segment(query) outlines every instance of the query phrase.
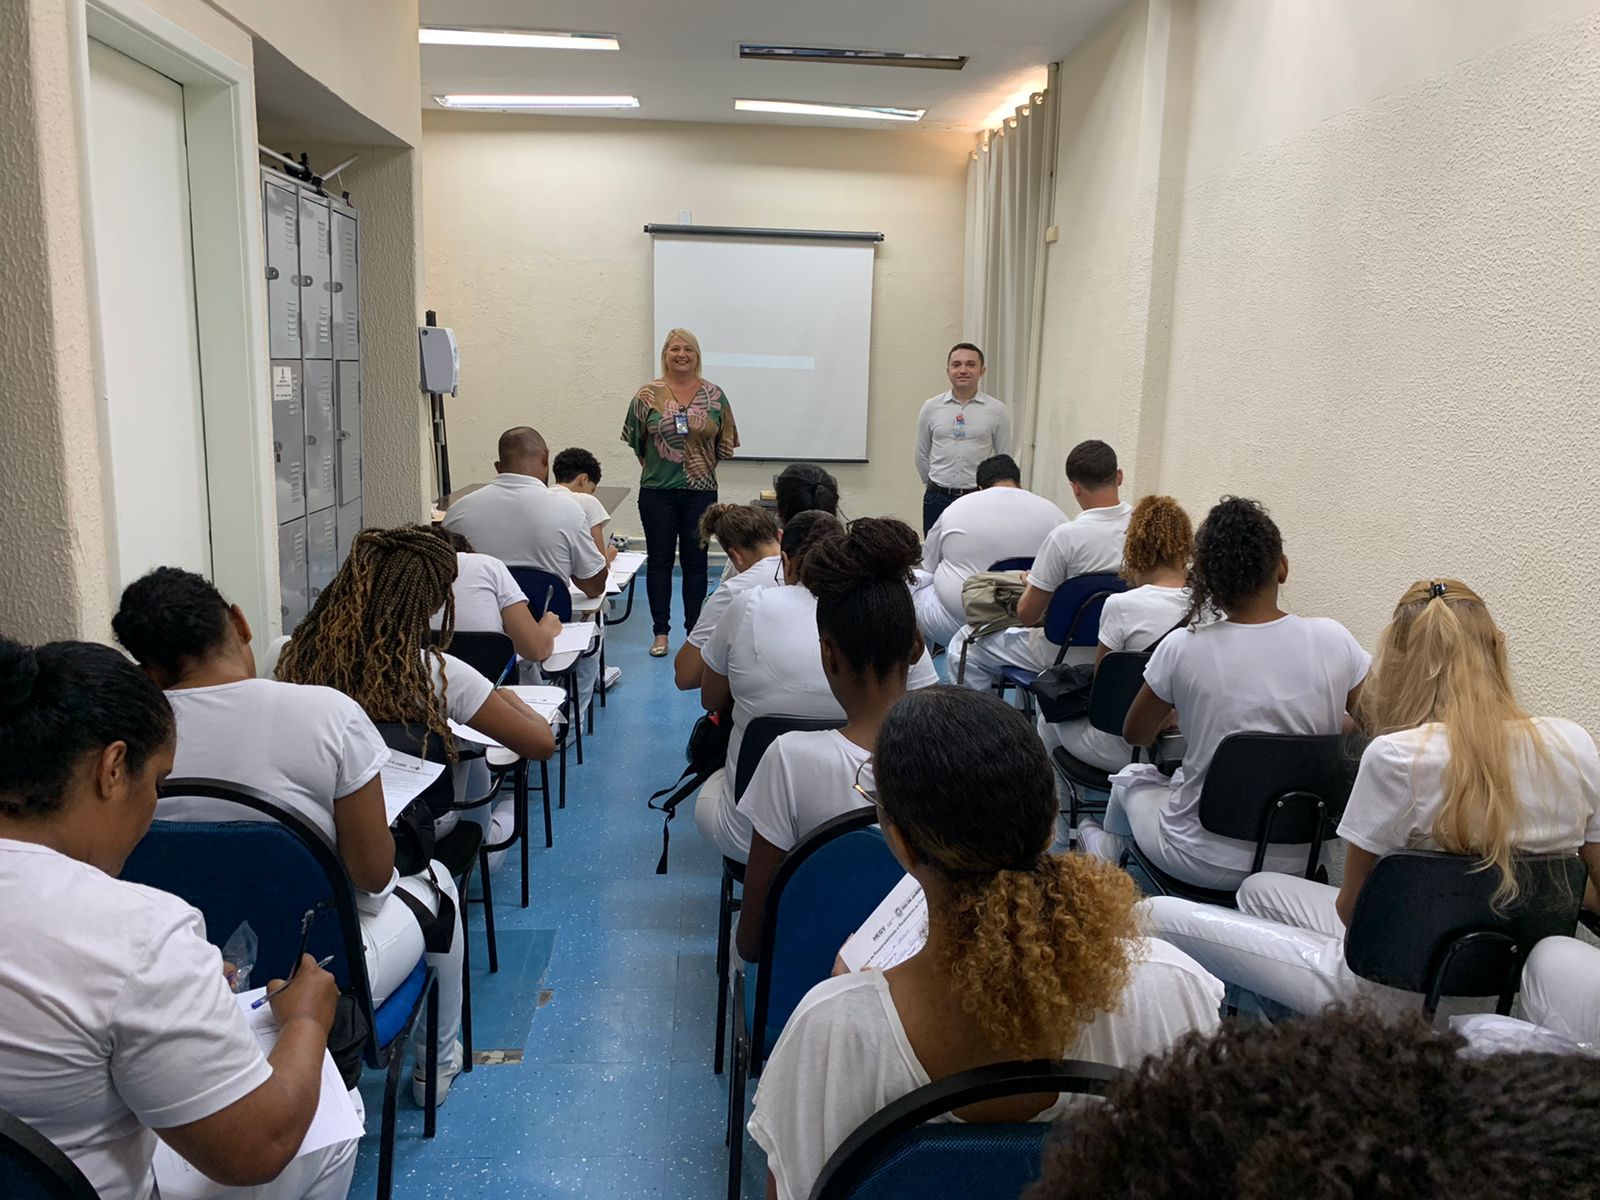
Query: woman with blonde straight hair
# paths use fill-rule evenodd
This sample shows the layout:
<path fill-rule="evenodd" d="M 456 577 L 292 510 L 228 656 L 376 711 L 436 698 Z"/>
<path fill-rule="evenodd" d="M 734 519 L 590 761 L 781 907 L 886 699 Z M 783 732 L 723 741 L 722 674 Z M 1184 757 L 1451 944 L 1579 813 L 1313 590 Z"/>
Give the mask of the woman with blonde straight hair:
<path fill-rule="evenodd" d="M 1516 856 L 1523 854 L 1580 853 L 1593 880 L 1600 879 L 1600 755 L 1590 734 L 1570 720 L 1529 717 L 1516 700 L 1503 636 L 1480 596 L 1458 579 L 1416 581 L 1402 596 L 1384 633 L 1358 710 L 1374 737 L 1363 753 L 1354 789 L 1337 832 L 1349 844 L 1341 888 L 1266 872 L 1250 877 L 1238 891 L 1238 912 L 1164 897 L 1146 902 L 1155 929 L 1227 980 L 1296 1011 L 1311 1012 L 1359 993 L 1398 1007 L 1414 1007 L 1417 998 L 1359 980 L 1344 965 L 1343 936 L 1363 884 L 1378 858 L 1402 849 L 1440 850 L 1472 856 L 1498 876 L 1496 903 L 1507 904 L 1517 897 Z"/>
<path fill-rule="evenodd" d="M 717 499 L 716 469 L 719 462 L 732 457 L 739 443 L 731 407 L 721 388 L 702 377 L 702 352 L 697 338 L 688 329 L 670 329 L 660 350 L 661 376 L 640 387 L 630 403 L 620 435 L 641 463 L 639 508 L 647 545 L 647 590 L 654 629 L 653 657 L 667 656 L 671 611 L 671 580 L 675 557 L 681 556 L 683 571 L 682 591 L 686 634 L 694 628 L 707 592 L 707 553 L 699 538 L 699 518 Z"/>

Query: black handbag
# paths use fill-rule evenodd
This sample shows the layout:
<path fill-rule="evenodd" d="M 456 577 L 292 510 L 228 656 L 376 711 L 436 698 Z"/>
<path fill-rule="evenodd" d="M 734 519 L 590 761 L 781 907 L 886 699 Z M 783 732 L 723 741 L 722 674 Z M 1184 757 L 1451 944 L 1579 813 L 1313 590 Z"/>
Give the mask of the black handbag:
<path fill-rule="evenodd" d="M 1053 665 L 1038 674 L 1029 689 L 1035 698 L 1040 713 L 1045 721 L 1052 724 L 1078 719 L 1088 714 L 1096 669 L 1096 664 L 1063 664 Z"/>
<path fill-rule="evenodd" d="M 664 813 L 662 852 L 655 873 L 667 874 L 671 822 L 679 805 L 702 786 L 709 777 L 725 765 L 732 726 L 731 714 L 705 713 L 696 722 L 691 731 L 686 748 L 687 766 L 674 783 L 654 793 L 647 802 L 647 807 Z"/>
<path fill-rule="evenodd" d="M 401 876 L 415 875 L 426 870 L 432 858 L 437 840 L 433 813 L 423 797 L 419 796 L 408 804 L 390 825 L 395 845 L 395 868 Z"/>

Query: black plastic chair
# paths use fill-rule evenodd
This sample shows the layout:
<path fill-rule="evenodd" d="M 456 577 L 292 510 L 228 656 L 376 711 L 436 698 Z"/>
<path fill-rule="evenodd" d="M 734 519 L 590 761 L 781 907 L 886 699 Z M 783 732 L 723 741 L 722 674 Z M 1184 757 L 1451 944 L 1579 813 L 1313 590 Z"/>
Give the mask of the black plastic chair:
<path fill-rule="evenodd" d="M 1035 560 L 1034 556 L 1021 556 L 997 560 L 987 569 L 991 572 L 1016 571 L 1031 570 Z"/>
<path fill-rule="evenodd" d="M 1006 1097 L 1044 1093 L 1103 1096 L 1110 1085 L 1125 1074 L 1121 1069 L 1093 1062 L 1036 1060 L 993 1064 L 934 1081 L 890 1103 L 856 1129 L 830 1156 L 810 1192 L 810 1200 L 918 1200 L 932 1196 L 962 1197 L 966 1200 L 1013 1200 L 1038 1178 L 1046 1140 L 1056 1127 L 1052 1122 L 992 1123 L 929 1123 L 935 1118 L 975 1104 Z"/>
<path fill-rule="evenodd" d="M 725 856 L 722 860 L 716 964 L 718 991 L 714 1057 L 714 1074 L 722 1074 L 727 1033 L 727 1009 L 730 986 L 728 977 L 731 955 L 732 919 L 740 911 L 740 900 L 734 894 L 734 884 L 743 884 L 745 865 Z M 740 753 L 733 781 L 733 797 L 735 804 L 742 797 L 765 752 L 779 736 L 791 732 L 837 729 L 846 724 L 842 719 L 775 716 L 762 716 L 753 719 L 742 732 Z"/>
<path fill-rule="evenodd" d="M 547 610 L 555 613 L 564 624 L 573 620 L 572 596 L 567 582 L 553 574 L 534 567 L 508 566 L 508 570 L 525 595 L 535 620 L 542 619 Z M 579 697 L 575 663 L 560 672 L 545 672 L 547 678 L 557 681 L 568 693 L 570 699 L 571 727 L 575 730 L 576 760 L 579 766 L 584 763 L 583 728 L 584 713 L 579 711 Z M 561 746 L 561 786 L 560 807 L 565 808 L 566 778 L 565 742 Z M 597 636 L 589 648 L 578 657 L 586 658 L 598 653 L 604 640 Z M 592 721 L 592 699 L 589 708 Z"/>
<path fill-rule="evenodd" d="M 1062 663 L 1069 648 L 1091 647 L 1098 644 L 1098 621 L 1106 599 L 1127 589 L 1126 581 L 1116 574 L 1102 573 L 1080 575 L 1067 579 L 1053 594 L 1043 622 L 1045 638 L 1057 646 L 1056 664 Z M 1025 698 L 1025 706 L 1031 714 L 1033 705 L 1031 686 L 1039 672 L 1013 666 L 1002 668 L 1000 681 L 995 685 L 996 692 L 1003 697 L 1011 687 L 1017 687 Z"/>
<path fill-rule="evenodd" d="M 388 1200 L 392 1190 L 397 1089 L 408 1038 L 426 1002 L 426 1024 L 424 1136 L 432 1139 L 436 1130 L 438 988 L 434 970 L 421 958 L 407 980 L 380 1006 L 373 1006 L 353 885 L 337 852 L 322 833 L 260 792 L 214 780 L 169 778 L 157 791 L 162 798 L 191 797 L 225 801 L 260 815 L 231 821 L 156 821 L 126 861 L 120 878 L 171 892 L 201 912 L 209 937 L 223 939 L 247 920 L 258 937 L 257 972 L 261 978 L 287 978 L 300 943 L 301 919 L 305 911 L 332 912 L 333 920 L 314 920 L 306 951 L 317 959 L 325 957 L 342 993 L 350 995 L 371 1032 L 363 1051 L 367 1065 L 387 1072 L 381 1119 L 377 1197 Z"/>
<path fill-rule="evenodd" d="M 1383 856 L 1373 867 L 1359 893 L 1345 937 L 1345 963 L 1355 975 L 1383 985 L 1423 995 L 1423 1011 L 1431 1020 L 1442 997 L 1497 995 L 1497 1012 L 1507 1016 L 1519 986 L 1522 966 L 1533 946 L 1544 937 L 1574 933 L 1588 874 L 1582 860 L 1573 854 L 1520 857 L 1515 864 L 1521 892 L 1499 912 L 1492 903 L 1501 875 L 1472 856 L 1406 850 Z"/>
<path fill-rule="evenodd" d="M 1304 878 L 1317 879 L 1323 843 L 1332 835 L 1348 801 L 1360 757 L 1344 735 L 1309 735 L 1245 732 L 1232 734 L 1222 740 L 1206 773 L 1199 804 L 1199 820 L 1203 828 L 1216 836 L 1254 844 L 1251 874 L 1262 870 L 1269 846 L 1308 846 Z M 1162 871 L 1134 844 L 1123 858 L 1134 860 L 1160 893 L 1236 908 L 1236 889 L 1199 888 Z"/>
<path fill-rule="evenodd" d="M 448 653 L 464 661 L 497 686 L 504 682 L 518 659 L 511 638 L 502 631 L 469 631 L 455 630 L 446 648 Z M 436 645 L 441 638 L 437 630 L 432 639 Z"/>
<path fill-rule="evenodd" d="M 781 861 L 771 882 L 763 915 L 763 957 L 735 977 L 733 996 L 733 1058 L 729 1076 L 728 1136 L 729 1150 L 728 1198 L 740 1199 L 747 1080 L 758 1075 L 789 1016 L 812 987 L 830 977 L 838 950 L 903 878 L 904 872 L 889 849 L 877 824 L 876 808 L 868 806 L 827 821 L 798 842 Z"/>
<path fill-rule="evenodd" d="M 16 1116 L 0 1110 L 0 1195 L 9 1200 L 99 1200 L 97 1192 L 72 1160 L 52 1142 Z"/>
<path fill-rule="evenodd" d="M 1121 738 L 1127 713 L 1143 684 L 1144 671 L 1151 654 L 1141 651 L 1116 651 L 1107 653 L 1100 661 L 1094 676 L 1087 719 L 1094 729 Z M 1069 826 L 1075 831 L 1082 816 L 1104 813 L 1105 801 L 1091 802 L 1084 798 L 1083 791 L 1110 792 L 1109 773 L 1078 759 L 1063 747 L 1056 747 L 1052 756 L 1055 767 L 1069 787 Z M 1135 759 L 1140 751 L 1135 747 Z"/>

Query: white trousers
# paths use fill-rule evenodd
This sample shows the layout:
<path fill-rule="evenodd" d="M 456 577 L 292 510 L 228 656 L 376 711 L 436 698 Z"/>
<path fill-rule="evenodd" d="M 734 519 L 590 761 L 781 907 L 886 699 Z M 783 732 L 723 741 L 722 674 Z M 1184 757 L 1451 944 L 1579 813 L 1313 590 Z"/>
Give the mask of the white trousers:
<path fill-rule="evenodd" d="M 381 897 L 363 897 L 361 924 L 367 971 L 375 1007 L 383 1002 L 405 981 L 424 952 L 423 934 L 412 911 L 394 894 Z M 413 895 L 437 915 L 441 890 L 456 902 L 456 926 L 449 951 L 425 956 L 438 975 L 439 993 L 438 1053 L 441 1064 L 453 1063 L 454 1044 L 460 1033 L 462 1002 L 462 961 L 464 934 L 461 906 L 454 880 L 439 862 L 431 864 L 439 887 L 424 873 L 400 878 L 395 888 Z M 413 1043 L 420 1057 L 426 1046 L 425 1012 L 414 1027 Z"/>
<path fill-rule="evenodd" d="M 714 844 L 723 855 L 741 863 L 748 862 L 753 828 L 748 818 L 738 810 L 732 795 L 732 781 L 725 769 L 720 769 L 709 777 L 695 798 L 694 816 L 696 824 L 703 836 Z"/>
<path fill-rule="evenodd" d="M 963 620 L 951 614 L 939 597 L 931 574 L 918 570 L 917 582 L 913 589 L 913 599 L 918 627 L 930 650 L 936 645 L 948 647 L 963 626 Z"/>
<path fill-rule="evenodd" d="M 1140 903 L 1151 932 L 1185 951 L 1218 978 L 1300 1013 L 1312 1014 L 1341 1001 L 1362 1001 L 1387 1014 L 1421 1011 L 1421 995 L 1386 987 L 1358 977 L 1344 963 L 1344 926 L 1336 911 L 1337 888 L 1290 875 L 1265 872 L 1249 876 L 1238 889 L 1238 911 L 1171 897 L 1153 897 Z M 1495 999 L 1454 998 L 1441 1005 L 1441 1013 L 1492 1010 Z"/>
<path fill-rule="evenodd" d="M 1541 940 L 1529 955 L 1522 977 L 1521 1005 L 1524 1015 L 1532 1022 L 1590 1048 L 1600 1049 L 1600 948 L 1572 937 L 1558 936 Z"/>
<path fill-rule="evenodd" d="M 1041 715 L 1037 722 L 1037 728 L 1048 752 L 1052 753 L 1058 747 L 1065 748 L 1073 757 L 1086 764 L 1108 772 L 1115 772 L 1128 765 L 1132 759 L 1132 751 L 1128 744 L 1119 737 L 1094 728 L 1086 717 L 1058 723 L 1046 722 Z"/>

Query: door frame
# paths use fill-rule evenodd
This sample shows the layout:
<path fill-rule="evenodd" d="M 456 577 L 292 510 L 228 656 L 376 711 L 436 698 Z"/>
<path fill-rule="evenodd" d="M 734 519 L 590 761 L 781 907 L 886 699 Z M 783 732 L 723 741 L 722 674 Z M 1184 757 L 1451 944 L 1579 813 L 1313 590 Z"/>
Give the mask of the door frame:
<path fill-rule="evenodd" d="M 83 116 L 76 127 L 91 313 L 100 328 L 88 133 L 89 95 L 88 41 L 95 40 L 176 81 L 183 87 L 197 328 L 213 578 L 221 593 L 242 608 L 253 627 L 267 638 L 281 629 L 266 329 L 266 314 L 253 67 L 230 58 L 138 0 L 76 0 L 70 5 L 75 107 Z M 108 535 L 108 588 L 119 578 L 115 508 L 108 483 L 103 487 Z M 97 335 L 94 346 L 98 397 L 106 397 L 103 344 Z M 99 411 L 102 459 L 111 453 L 104 402 Z M 109 482 L 108 463 L 101 474 Z"/>

